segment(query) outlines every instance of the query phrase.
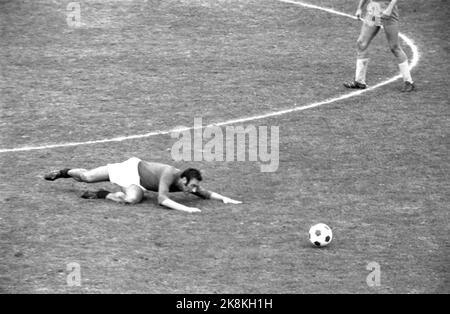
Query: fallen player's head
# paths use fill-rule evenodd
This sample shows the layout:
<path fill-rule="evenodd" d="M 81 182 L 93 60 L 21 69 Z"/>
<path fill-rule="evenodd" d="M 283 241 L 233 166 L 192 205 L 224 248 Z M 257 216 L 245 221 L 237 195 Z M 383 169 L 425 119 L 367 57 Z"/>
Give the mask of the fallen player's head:
<path fill-rule="evenodd" d="M 180 177 L 185 187 L 185 192 L 191 193 L 192 192 L 194 193 L 198 191 L 199 185 L 202 180 L 203 179 L 200 171 L 196 169 L 192 168 L 188 168 L 181 173 Z"/>

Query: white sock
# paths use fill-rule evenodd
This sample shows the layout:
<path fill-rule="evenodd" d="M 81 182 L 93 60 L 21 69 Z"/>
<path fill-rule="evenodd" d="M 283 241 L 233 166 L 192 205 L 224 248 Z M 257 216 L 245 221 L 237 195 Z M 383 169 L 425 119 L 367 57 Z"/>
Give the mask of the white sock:
<path fill-rule="evenodd" d="M 403 79 L 406 83 L 407 82 L 413 83 L 413 82 L 410 71 L 408 61 L 406 61 L 400 64 L 399 65 L 400 72 L 403 77 Z"/>
<path fill-rule="evenodd" d="M 366 84 L 366 75 L 368 66 L 369 58 L 364 58 L 366 59 L 357 59 L 356 66 L 355 81 L 360 82 L 358 83 Z"/>

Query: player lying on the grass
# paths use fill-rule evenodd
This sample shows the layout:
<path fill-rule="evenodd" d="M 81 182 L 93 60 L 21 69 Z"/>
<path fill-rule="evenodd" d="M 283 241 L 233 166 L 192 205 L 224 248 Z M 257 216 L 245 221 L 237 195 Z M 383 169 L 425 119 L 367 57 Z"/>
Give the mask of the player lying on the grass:
<path fill-rule="evenodd" d="M 164 164 L 143 161 L 137 158 L 133 157 L 124 162 L 120 163 L 111 164 L 90 170 L 82 169 L 65 169 L 52 171 L 43 177 L 47 180 L 53 181 L 60 178 L 72 178 L 79 182 L 92 183 L 109 181 L 120 186 L 122 191 L 113 193 L 106 190 L 101 190 L 94 192 L 90 191 L 86 191 L 81 197 L 89 199 L 104 198 L 120 203 L 137 204 L 143 199 L 144 191 L 153 191 L 158 192 L 158 203 L 166 207 L 187 212 L 200 212 L 199 208 L 187 207 L 172 200 L 168 197 L 169 192 L 181 192 L 190 193 L 205 199 L 213 199 L 232 204 L 240 204 L 241 202 L 201 188 L 200 183 L 202 176 L 199 170 L 191 168 L 183 171 L 177 169 L 172 166 Z"/>
<path fill-rule="evenodd" d="M 354 81 L 343 83 L 346 88 L 363 89 L 367 88 L 366 80 L 366 76 L 369 59 L 368 54 L 368 47 L 379 31 L 382 25 L 383 26 L 390 49 L 396 58 L 399 64 L 399 68 L 404 80 L 403 92 L 410 92 L 414 90 L 415 86 L 411 76 L 407 56 L 401 47 L 399 40 L 399 14 L 397 4 L 398 0 L 360 0 L 356 15 L 359 19 L 364 19 L 360 35 L 357 41 L 357 55 L 356 72 Z M 364 18 L 362 18 L 364 8 L 366 12 Z"/>

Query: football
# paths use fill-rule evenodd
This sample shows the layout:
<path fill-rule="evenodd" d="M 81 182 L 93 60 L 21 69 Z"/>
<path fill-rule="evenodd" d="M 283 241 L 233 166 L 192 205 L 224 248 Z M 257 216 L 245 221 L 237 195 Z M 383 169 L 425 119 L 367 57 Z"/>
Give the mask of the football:
<path fill-rule="evenodd" d="M 325 224 L 321 223 L 314 225 L 310 228 L 309 233 L 309 239 L 312 244 L 316 247 L 322 247 L 326 246 L 331 243 L 333 237 L 331 228 Z"/>

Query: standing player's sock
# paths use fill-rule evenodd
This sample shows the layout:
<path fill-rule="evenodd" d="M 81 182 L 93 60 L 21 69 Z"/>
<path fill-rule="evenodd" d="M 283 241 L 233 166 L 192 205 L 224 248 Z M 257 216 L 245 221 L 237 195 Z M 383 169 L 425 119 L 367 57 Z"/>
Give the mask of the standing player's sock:
<path fill-rule="evenodd" d="M 403 77 L 404 82 L 408 82 L 412 84 L 413 82 L 411 75 L 409 66 L 408 61 L 406 61 L 400 64 L 399 65 L 400 72 Z"/>
<path fill-rule="evenodd" d="M 356 70 L 355 77 L 355 81 L 364 84 L 366 84 L 366 75 L 368 66 L 369 58 L 359 59 L 358 57 L 356 64 Z"/>

